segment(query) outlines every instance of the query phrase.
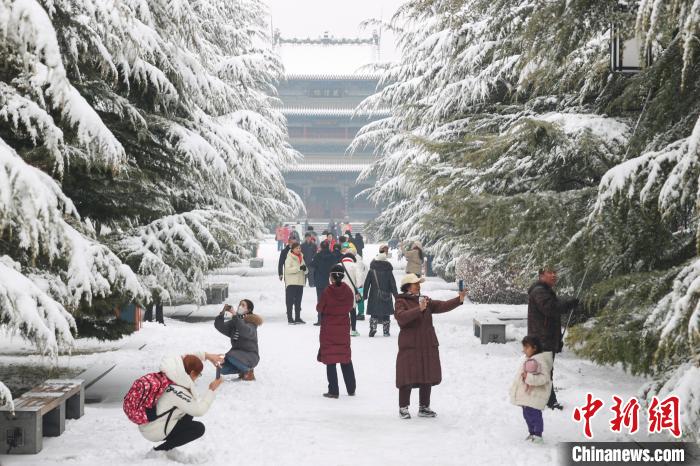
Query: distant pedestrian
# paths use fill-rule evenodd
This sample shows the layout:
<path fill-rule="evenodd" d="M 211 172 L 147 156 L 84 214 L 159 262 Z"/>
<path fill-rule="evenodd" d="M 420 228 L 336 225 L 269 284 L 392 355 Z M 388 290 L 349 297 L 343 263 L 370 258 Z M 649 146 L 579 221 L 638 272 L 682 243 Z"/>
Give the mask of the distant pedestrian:
<path fill-rule="evenodd" d="M 295 241 L 300 242 L 301 238 L 300 239 L 299 233 L 296 229 L 296 226 L 292 225 L 291 228 L 291 230 L 289 234 L 289 239 L 291 239 Z"/>
<path fill-rule="evenodd" d="M 524 357 L 519 364 L 515 378 L 510 389 L 510 399 L 513 404 L 522 407 L 522 413 L 528 427 L 529 436 L 524 440 L 542 444 L 543 422 L 542 411 L 547 404 L 550 395 L 552 382 L 550 376 L 551 367 L 553 362 L 553 354 L 550 350 L 543 353 L 540 340 L 533 336 L 525 336 L 522 341 Z"/>
<path fill-rule="evenodd" d="M 231 343 L 231 349 L 226 353 L 225 360 L 221 367 L 221 374 L 225 375 L 232 374 L 239 374 L 239 378 L 246 381 L 255 381 L 254 370 L 260 360 L 259 354 L 257 329 L 261 326 L 263 321 L 261 317 L 253 313 L 254 307 L 253 302 L 247 299 L 242 299 L 236 310 L 227 304 L 214 321 L 215 328 L 221 333 L 229 338 Z M 230 314 L 230 318 L 226 319 L 226 314 Z"/>
<path fill-rule="evenodd" d="M 305 240 L 301 247 L 302 252 L 305 262 L 309 268 L 307 276 L 308 282 L 309 287 L 315 287 L 315 275 L 314 277 L 312 262 L 317 253 L 318 247 L 316 243 L 316 237 L 309 233 L 305 233 Z"/>
<path fill-rule="evenodd" d="M 421 278 L 423 272 L 424 254 L 421 243 L 415 240 L 412 244 L 410 249 L 404 253 L 407 263 L 405 270 L 406 274 L 414 274 Z"/>
<path fill-rule="evenodd" d="M 277 242 L 277 249 L 278 251 L 282 251 L 286 244 L 288 237 L 288 231 L 286 235 L 285 234 L 285 227 L 281 225 L 278 225 L 275 231 L 275 238 Z"/>
<path fill-rule="evenodd" d="M 551 267 L 543 267 L 538 274 L 538 281 L 533 284 L 528 291 L 529 298 L 528 303 L 528 335 L 536 337 L 540 340 L 543 352 L 552 352 L 552 361 L 550 375 L 552 381 L 549 399 L 546 406 L 552 409 L 562 410 L 563 406 L 557 400 L 553 384 L 553 363 L 556 353 L 561 352 L 563 347 L 561 321 L 561 315 L 577 307 L 579 301 L 575 298 L 560 300 L 554 291 L 558 279 L 556 270 Z"/>
<path fill-rule="evenodd" d="M 298 324 L 306 324 L 301 318 L 301 305 L 305 281 L 305 276 L 308 272 L 301 250 L 301 245 L 297 242 L 293 242 L 289 252 L 285 261 L 284 272 L 284 277 L 286 289 L 286 302 L 288 323 L 291 325 Z M 293 318 L 292 313 L 293 308 L 295 313 Z"/>
<path fill-rule="evenodd" d="M 442 379 L 438 342 L 433 325 L 432 315 L 450 311 L 463 304 L 467 291 L 460 292 L 458 296 L 448 301 L 438 301 L 421 294 L 420 285 L 426 280 L 413 274 L 408 274 L 401 280 L 401 293 L 397 298 L 395 304 L 395 317 L 400 328 L 399 339 L 399 349 L 396 362 L 396 385 L 399 390 L 399 414 L 402 419 L 410 419 L 409 407 L 412 388 L 419 388 L 420 394 L 419 417 L 433 417 L 437 415 L 430 407 L 431 386 L 440 384 Z"/>
<path fill-rule="evenodd" d="M 323 241 L 321 244 L 320 252 L 315 256 L 311 265 L 311 269 L 314 275 L 317 295 L 317 303 L 320 302 L 321 295 L 325 289 L 329 284 L 329 280 L 331 268 L 339 262 L 338 258 L 329 250 L 329 241 Z M 320 325 L 320 320 L 318 320 L 314 325 Z"/>
<path fill-rule="evenodd" d="M 320 317 L 321 324 L 319 340 L 320 344 L 317 360 L 326 365 L 328 384 L 328 391 L 322 395 L 328 398 L 339 399 L 339 388 L 336 364 L 340 364 L 348 396 L 355 396 L 356 382 L 354 370 L 351 358 L 351 345 L 349 333 L 349 313 L 355 302 L 353 290 L 344 283 L 343 279 L 345 274 L 342 266 L 338 264 L 332 268 L 330 276 L 332 283 L 326 287 L 317 306 Z"/>
<path fill-rule="evenodd" d="M 355 234 L 354 241 L 355 246 L 357 250 L 357 254 L 360 256 L 364 257 L 363 253 L 365 245 L 363 236 L 362 236 L 359 232 Z"/>
<path fill-rule="evenodd" d="M 158 292 L 153 292 L 153 300 L 147 304 L 145 309 L 144 316 L 144 320 L 152 323 L 154 315 L 154 309 L 155 311 L 155 318 L 156 322 L 165 325 L 164 321 L 163 310 L 163 303 Z"/>
<path fill-rule="evenodd" d="M 342 256 L 340 263 L 344 269 L 345 272 L 344 281 L 353 291 L 355 298 L 355 302 L 350 310 L 351 326 L 350 336 L 356 337 L 360 335 L 356 328 L 357 316 L 357 312 L 356 303 L 362 299 L 358 287 L 361 277 L 360 270 L 357 264 L 357 259 L 350 249 L 350 245 L 346 242 L 342 246 L 341 252 Z"/>
<path fill-rule="evenodd" d="M 363 286 L 363 297 L 366 301 L 367 313 L 370 317 L 370 327 L 369 336 L 372 337 L 376 334 L 378 324 L 382 324 L 383 330 L 383 334 L 386 338 L 390 336 L 390 318 L 394 311 L 394 305 L 393 300 L 398 294 L 396 283 L 393 273 L 393 267 L 389 260 L 389 249 L 388 245 L 381 245 L 378 254 L 372 261 Z"/>

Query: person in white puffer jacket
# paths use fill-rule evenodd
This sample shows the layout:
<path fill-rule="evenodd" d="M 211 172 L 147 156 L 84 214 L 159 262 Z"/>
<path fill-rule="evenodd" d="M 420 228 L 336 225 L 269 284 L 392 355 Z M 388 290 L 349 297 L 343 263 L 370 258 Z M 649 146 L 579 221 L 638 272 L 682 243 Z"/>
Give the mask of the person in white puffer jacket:
<path fill-rule="evenodd" d="M 172 382 L 158 399 L 156 405 L 156 420 L 139 426 L 140 433 L 148 440 L 154 442 L 165 441 L 161 445 L 155 446 L 154 451 L 167 451 L 190 442 L 204 435 L 204 425 L 200 422 L 194 421 L 193 417 L 203 416 L 208 410 L 215 397 L 215 392 L 221 383 L 223 379 L 216 379 L 210 383 L 207 391 L 201 396 L 195 388 L 195 381 L 200 377 L 203 370 L 203 361 L 208 360 L 215 365 L 219 364 L 223 359 L 223 355 L 204 353 L 195 353 L 182 356 L 178 355 L 164 357 L 159 368 Z"/>
<path fill-rule="evenodd" d="M 361 293 L 359 289 L 363 284 L 363 267 L 357 263 L 357 259 L 351 247 L 350 243 L 345 242 L 341 246 L 341 261 L 340 263 L 344 268 L 346 272 L 343 282 L 347 284 L 353 292 L 356 297 L 354 306 L 351 312 L 351 330 L 350 334 L 354 337 L 359 335 L 356 329 L 357 313 L 357 303 L 361 298 Z"/>
<path fill-rule="evenodd" d="M 553 362 L 553 354 L 549 351 L 542 351 L 542 344 L 536 336 L 525 336 L 522 341 L 524 358 L 519 364 L 517 373 L 510 389 L 510 397 L 513 404 L 522 407 L 523 415 L 528 427 L 529 435 L 525 440 L 540 444 L 542 440 L 543 424 L 542 411 L 545 407 L 549 398 L 552 383 L 550 375 Z"/>

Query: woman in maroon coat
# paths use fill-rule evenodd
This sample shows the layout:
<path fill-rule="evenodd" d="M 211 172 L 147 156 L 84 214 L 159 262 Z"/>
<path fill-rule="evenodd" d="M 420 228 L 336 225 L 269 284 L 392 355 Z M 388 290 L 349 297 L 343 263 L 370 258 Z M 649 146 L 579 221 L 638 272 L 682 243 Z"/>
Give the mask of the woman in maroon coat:
<path fill-rule="evenodd" d="M 441 383 L 441 368 L 437 338 L 432 321 L 432 314 L 448 312 L 463 304 L 467 291 L 460 292 L 459 296 L 449 301 L 437 301 L 420 294 L 420 284 L 426 280 L 413 274 L 407 274 L 401 281 L 401 293 L 397 298 L 395 304 L 395 316 L 400 328 L 398 340 L 399 348 L 396 366 L 396 385 L 399 391 L 400 418 L 410 419 L 408 408 L 412 388 L 419 388 L 420 400 L 418 417 L 435 417 L 436 413 L 430 409 L 431 386 Z"/>
<path fill-rule="evenodd" d="M 349 314 L 355 304 L 355 297 L 353 292 L 347 284 L 343 283 L 344 273 L 343 267 L 337 263 L 331 270 L 330 275 L 332 283 L 326 287 L 317 305 L 320 322 L 320 347 L 317 359 L 327 366 L 328 390 L 323 396 L 329 398 L 339 398 L 339 390 L 336 364 L 340 363 L 348 395 L 355 396 L 356 383 L 354 371 L 351 359 L 350 336 L 350 321 Z"/>

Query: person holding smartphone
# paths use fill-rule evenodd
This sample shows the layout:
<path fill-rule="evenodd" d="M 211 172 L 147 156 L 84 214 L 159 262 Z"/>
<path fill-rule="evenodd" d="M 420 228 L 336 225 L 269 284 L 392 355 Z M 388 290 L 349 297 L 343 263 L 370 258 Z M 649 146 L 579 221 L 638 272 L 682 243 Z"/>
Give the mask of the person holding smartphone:
<path fill-rule="evenodd" d="M 222 375 L 239 374 L 239 378 L 246 381 L 255 381 L 254 369 L 260 361 L 258 343 L 257 329 L 264 322 L 261 317 L 253 313 L 254 307 L 252 301 L 245 299 L 240 301 L 236 311 L 227 303 L 214 322 L 215 328 L 230 339 L 231 349 L 227 352 L 220 371 Z M 227 313 L 231 316 L 230 320 L 226 320 Z"/>
<path fill-rule="evenodd" d="M 466 290 L 459 291 L 458 296 L 448 301 L 433 300 L 421 293 L 421 284 L 426 280 L 414 274 L 407 274 L 402 280 L 399 294 L 395 302 L 395 317 L 400 328 L 398 340 L 399 348 L 396 365 L 396 385 L 399 390 L 399 414 L 402 419 L 410 419 L 409 408 L 412 388 L 419 388 L 420 401 L 418 417 L 436 417 L 436 413 L 430 407 L 431 388 L 441 383 L 441 365 L 439 356 L 438 341 L 433 324 L 432 315 L 451 311 L 464 303 L 467 294 Z"/>
<path fill-rule="evenodd" d="M 223 359 L 223 355 L 200 352 L 184 355 L 174 355 L 163 358 L 159 369 L 168 378 L 170 383 L 157 400 L 154 420 L 139 426 L 140 433 L 148 440 L 154 442 L 164 442 L 154 448 L 154 451 L 168 451 L 193 441 L 202 436 L 205 430 L 204 424 L 193 420 L 193 417 L 203 416 L 207 412 L 215 397 L 215 392 L 221 384 L 221 379 L 216 379 L 210 383 L 204 394 L 200 394 L 195 388 L 195 383 L 202 373 L 204 368 L 203 361 L 209 361 L 215 365 L 219 365 Z"/>

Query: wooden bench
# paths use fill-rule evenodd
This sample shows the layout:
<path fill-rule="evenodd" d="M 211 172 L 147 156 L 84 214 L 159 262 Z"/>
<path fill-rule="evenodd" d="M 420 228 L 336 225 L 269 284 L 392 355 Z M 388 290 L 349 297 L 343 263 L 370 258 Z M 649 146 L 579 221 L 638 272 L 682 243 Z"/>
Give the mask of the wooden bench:
<path fill-rule="evenodd" d="M 481 344 L 496 343 L 506 343 L 505 334 L 505 324 L 501 320 L 482 318 L 474 318 L 473 320 L 474 336 L 480 338 Z"/>
<path fill-rule="evenodd" d="M 83 416 L 85 395 L 84 381 L 80 379 L 51 379 L 18 397 L 14 403 L 14 412 L 8 406 L 0 408 L 0 450 L 14 454 L 35 454 L 42 450 L 44 436 L 52 437 L 61 435 L 65 429 L 65 419 L 76 419 Z"/>
<path fill-rule="evenodd" d="M 205 289 L 206 297 L 207 304 L 222 304 L 228 297 L 228 290 L 229 286 L 228 283 L 217 283 L 213 284 L 209 284 Z"/>

